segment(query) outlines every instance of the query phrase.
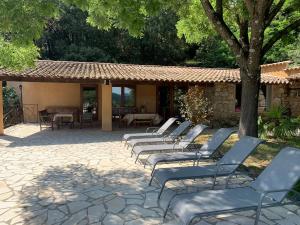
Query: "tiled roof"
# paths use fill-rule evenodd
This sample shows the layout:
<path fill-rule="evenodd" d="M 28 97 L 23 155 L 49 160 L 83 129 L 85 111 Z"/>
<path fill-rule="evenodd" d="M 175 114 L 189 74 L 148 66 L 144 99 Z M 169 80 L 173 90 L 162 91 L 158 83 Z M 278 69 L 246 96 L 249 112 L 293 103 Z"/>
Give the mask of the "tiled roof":
<path fill-rule="evenodd" d="M 300 73 L 296 74 L 294 74 L 289 76 L 289 80 L 300 80 Z"/>
<path fill-rule="evenodd" d="M 70 81 L 77 80 L 105 80 L 103 79 L 118 80 L 145 81 L 183 82 L 199 83 L 208 82 L 212 83 L 217 82 L 240 82 L 239 69 L 223 69 L 207 68 L 189 67 L 167 66 L 145 65 L 120 64 L 110 63 L 84 62 L 61 61 L 39 60 L 37 63 L 36 68 L 26 70 L 22 72 L 15 72 L 4 70 L 0 70 L 0 78 L 3 80 L 46 81 L 57 80 L 55 81 L 64 80 Z M 262 82 L 270 84 L 281 84 L 288 83 L 287 75 L 283 70 L 279 71 L 274 71 L 267 69 L 265 73 L 262 74 Z M 263 65 L 262 68 L 267 67 L 269 68 L 269 65 Z"/>

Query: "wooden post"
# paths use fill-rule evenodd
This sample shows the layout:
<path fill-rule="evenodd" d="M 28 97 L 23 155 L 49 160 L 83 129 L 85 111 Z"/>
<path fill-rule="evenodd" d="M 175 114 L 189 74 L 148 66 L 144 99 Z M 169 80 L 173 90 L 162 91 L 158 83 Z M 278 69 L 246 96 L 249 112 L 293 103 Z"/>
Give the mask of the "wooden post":
<path fill-rule="evenodd" d="M 110 84 L 102 84 L 101 88 L 102 108 L 102 130 L 107 131 L 112 131 L 112 85 Z"/>
<path fill-rule="evenodd" d="M 4 123 L 3 118 L 3 94 L 2 81 L 0 81 L 0 135 L 4 135 L 4 125 L 3 121 Z"/>

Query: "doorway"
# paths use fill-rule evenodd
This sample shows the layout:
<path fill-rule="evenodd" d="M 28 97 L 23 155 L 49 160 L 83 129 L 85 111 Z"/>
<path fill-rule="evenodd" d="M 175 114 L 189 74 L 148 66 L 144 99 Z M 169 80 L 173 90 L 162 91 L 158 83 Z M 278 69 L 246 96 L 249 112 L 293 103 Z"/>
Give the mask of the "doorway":
<path fill-rule="evenodd" d="M 157 89 L 158 89 L 157 94 L 157 108 L 158 114 L 159 114 L 163 117 L 164 121 L 168 119 L 169 117 L 173 115 L 173 87 L 165 85 L 161 86 L 158 86 Z"/>
<path fill-rule="evenodd" d="M 94 121 L 98 120 L 98 85 L 81 85 L 81 113 L 85 118 L 89 118 Z"/>

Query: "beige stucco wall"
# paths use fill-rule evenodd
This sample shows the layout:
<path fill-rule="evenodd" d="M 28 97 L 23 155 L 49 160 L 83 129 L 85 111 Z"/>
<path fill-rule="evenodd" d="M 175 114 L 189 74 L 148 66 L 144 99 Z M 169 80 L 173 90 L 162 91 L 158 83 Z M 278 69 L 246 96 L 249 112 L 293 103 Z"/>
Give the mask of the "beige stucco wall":
<path fill-rule="evenodd" d="M 136 85 L 136 105 L 139 111 L 142 105 L 146 106 L 147 112 L 156 112 L 156 85 Z"/>
<path fill-rule="evenodd" d="M 102 88 L 101 90 L 102 85 L 100 84 L 98 84 L 98 121 L 101 121 L 102 119 Z"/>
<path fill-rule="evenodd" d="M 102 94 L 101 93 L 102 99 L 102 130 L 107 131 L 111 131 L 112 129 L 112 86 L 111 84 L 107 85 L 102 84 L 101 90 Z"/>
<path fill-rule="evenodd" d="M 76 107 L 80 108 L 80 83 L 60 83 L 38 82 L 7 82 L 7 86 L 14 87 L 17 92 L 19 92 L 19 85 L 22 84 L 23 90 L 24 118 L 26 122 L 37 122 L 37 115 L 38 111 L 42 110 L 50 106 L 69 106 Z M 145 105 L 147 109 L 147 112 L 156 112 L 156 85 L 136 85 L 136 105 L 139 110 L 142 105 Z M 102 108 L 103 102 L 102 94 L 101 83 L 98 86 L 98 117 L 101 122 L 102 119 Z"/>
<path fill-rule="evenodd" d="M 23 83 L 23 104 L 38 104 L 38 110 L 42 110 L 49 106 L 69 106 L 80 107 L 80 84 L 74 83 Z"/>
<path fill-rule="evenodd" d="M 38 111 L 42 110 L 50 106 L 65 106 L 80 107 L 80 84 L 76 83 L 60 83 L 24 82 L 8 82 L 8 86 L 14 87 L 17 90 L 20 84 L 22 84 L 23 94 L 24 116 L 24 122 L 37 122 L 37 115 Z"/>

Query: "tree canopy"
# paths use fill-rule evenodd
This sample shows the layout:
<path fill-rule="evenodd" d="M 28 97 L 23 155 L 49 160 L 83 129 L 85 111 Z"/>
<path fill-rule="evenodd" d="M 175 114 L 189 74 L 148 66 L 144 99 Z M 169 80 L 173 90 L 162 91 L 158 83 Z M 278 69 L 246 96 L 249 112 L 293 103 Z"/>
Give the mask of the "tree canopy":
<path fill-rule="evenodd" d="M 34 0 L 17 0 L 15 1 L 1 1 L 0 4 L 0 64 L 2 67 L 6 67 L 14 69 L 22 69 L 33 65 L 35 59 L 39 56 L 38 49 L 34 44 L 34 40 L 38 39 L 43 31 L 49 19 L 57 17 L 59 13 L 58 1 Z"/>
<path fill-rule="evenodd" d="M 200 0 L 168 1 L 159 0 L 143 1 L 115 0 L 106 1 L 100 0 L 17 0 L 13 1 L 1 1 L 0 6 L 0 67 L 16 69 L 23 69 L 34 65 L 34 60 L 41 54 L 41 58 L 72 60 L 162 64 L 182 64 L 185 59 L 193 59 L 193 65 L 212 67 L 231 67 L 237 65 L 234 56 L 225 43 L 219 38 L 204 11 Z M 285 4 L 265 32 L 266 38 L 282 29 L 288 24 L 299 19 L 299 0 L 288 0 L 284 1 L 273 0 L 274 5 Z M 294 32 L 282 41 L 278 42 L 265 57 L 265 62 L 271 62 L 291 58 L 297 62 L 299 61 L 299 52 L 293 42 L 299 43 L 298 33 Z M 224 19 L 237 36 L 238 28 L 235 22 L 237 20 L 236 15 L 243 15 L 238 19 L 243 21 L 249 17 L 243 1 L 224 0 L 222 8 L 224 15 Z M 216 7 L 217 0 L 213 0 L 213 6 Z M 187 45 L 183 41 L 195 44 Z M 75 8 L 80 7 L 85 13 Z"/>
<path fill-rule="evenodd" d="M 41 50 L 41 57 L 45 59 L 63 60 L 86 61 L 114 62 L 144 64 L 152 64 L 173 65 L 182 63 L 187 58 L 186 54 L 189 47 L 183 40 L 177 37 L 175 25 L 177 18 L 175 14 L 169 11 L 162 12 L 156 17 L 149 18 L 145 26 L 144 34 L 142 38 L 135 38 L 129 35 L 127 31 L 114 28 L 108 31 L 104 31 L 93 27 L 86 23 L 87 13 L 82 11 L 77 8 L 70 6 L 69 7 L 63 6 L 61 16 L 58 20 L 51 20 L 48 24 L 47 29 L 43 32 L 42 37 L 37 43 Z"/>

